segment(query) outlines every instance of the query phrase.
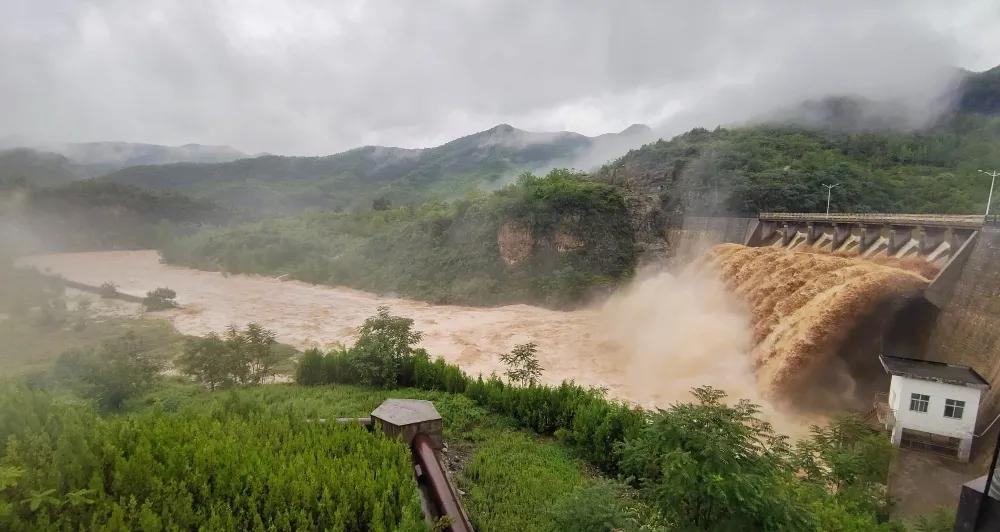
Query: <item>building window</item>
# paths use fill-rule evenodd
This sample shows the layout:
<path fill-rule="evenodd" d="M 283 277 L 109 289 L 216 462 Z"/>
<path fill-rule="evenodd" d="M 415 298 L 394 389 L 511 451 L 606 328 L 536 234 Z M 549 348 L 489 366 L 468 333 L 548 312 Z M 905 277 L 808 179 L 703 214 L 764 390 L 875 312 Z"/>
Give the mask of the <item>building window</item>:
<path fill-rule="evenodd" d="M 915 393 L 911 393 L 910 409 L 911 411 L 922 412 L 927 412 L 929 400 L 929 396 Z"/>
<path fill-rule="evenodd" d="M 963 417 L 965 401 L 946 399 L 945 403 L 944 416 L 950 418 L 960 419 Z"/>

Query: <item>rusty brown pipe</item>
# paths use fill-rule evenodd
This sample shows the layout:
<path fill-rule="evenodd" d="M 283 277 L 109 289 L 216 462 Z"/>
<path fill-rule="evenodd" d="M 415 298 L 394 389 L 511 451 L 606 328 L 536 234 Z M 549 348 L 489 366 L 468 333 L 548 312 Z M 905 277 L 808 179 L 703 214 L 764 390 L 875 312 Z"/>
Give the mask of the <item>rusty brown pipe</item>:
<path fill-rule="evenodd" d="M 440 516 L 447 515 L 450 519 L 450 526 L 446 529 L 455 532 L 472 532 L 473 529 L 458 499 L 457 494 L 452 487 L 436 453 L 430 437 L 422 432 L 414 437 L 412 444 L 413 452 L 429 490 L 433 502 L 436 506 Z"/>

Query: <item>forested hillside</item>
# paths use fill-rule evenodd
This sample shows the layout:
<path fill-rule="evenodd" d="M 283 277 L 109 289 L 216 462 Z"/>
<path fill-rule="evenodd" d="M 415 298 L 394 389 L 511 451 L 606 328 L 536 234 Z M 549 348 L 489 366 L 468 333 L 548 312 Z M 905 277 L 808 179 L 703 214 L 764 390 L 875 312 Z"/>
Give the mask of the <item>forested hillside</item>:
<path fill-rule="evenodd" d="M 662 239 L 668 223 L 685 215 L 717 216 L 722 215 L 751 216 L 767 211 L 822 212 L 826 209 L 827 189 L 822 184 L 837 184 L 831 195 L 832 212 L 891 212 L 972 214 L 984 212 L 990 181 L 976 170 L 1000 166 L 1000 118 L 964 113 L 931 130 L 911 133 L 887 132 L 849 133 L 773 125 L 714 130 L 696 129 L 672 139 L 649 144 L 605 165 L 597 174 L 598 179 L 623 187 L 640 241 Z"/>
<path fill-rule="evenodd" d="M 916 130 L 894 130 L 889 110 L 872 110 L 872 103 L 850 98 L 832 98 L 807 104 L 812 116 L 807 120 L 789 117 L 737 128 L 695 129 L 669 140 L 660 139 L 604 165 L 596 175 L 598 179 L 625 187 L 637 225 L 662 226 L 665 220 L 683 215 L 753 215 L 763 211 L 823 211 L 826 207 L 826 190 L 821 184 L 840 184 L 832 191 L 831 210 L 845 212 L 976 213 L 985 211 L 989 180 L 976 173 L 978 169 L 1000 167 L 1000 119 L 996 115 L 1000 98 L 1000 67 L 981 73 L 967 73 L 953 97 L 955 103 L 932 126 Z"/>
<path fill-rule="evenodd" d="M 409 149 L 369 146 L 325 157 L 298 157 L 266 156 L 220 164 L 185 164 L 133 167 L 105 176 L 104 180 L 150 188 L 178 191 L 197 197 L 209 198 L 231 207 L 261 213 L 289 213 L 312 207 L 338 210 L 354 206 L 367 206 L 375 202 L 383 206 L 419 202 L 431 199 L 455 199 L 475 190 L 500 188 L 522 171 L 567 166 L 594 151 L 620 145 L 638 145 L 649 137 L 648 127 L 634 126 L 619 134 L 588 137 L 571 132 L 539 133 L 523 131 L 505 124 L 428 149 Z"/>
<path fill-rule="evenodd" d="M 22 181 L 38 186 L 48 186 L 68 183 L 79 178 L 71 161 L 59 154 L 22 148 L 0 151 L 0 183 L 14 181 Z"/>
<path fill-rule="evenodd" d="M 43 148 L 68 157 L 78 168 L 81 176 L 95 177 L 127 167 L 141 165 L 154 165 L 187 162 L 194 163 L 208 163 L 227 162 L 247 157 L 247 154 L 228 146 L 221 146 L 194 144 L 175 146 L 127 142 L 82 142 L 47 145 Z"/>
<path fill-rule="evenodd" d="M 0 242 L 10 251 L 18 253 L 104 249 L 127 249 L 157 247 L 172 237 L 190 232 L 205 224 L 220 224 L 229 217 L 227 212 L 211 202 L 193 199 L 174 193 L 151 191 L 118 184 L 82 181 L 56 187 L 36 187 L 22 181 L 0 182 Z"/>
<path fill-rule="evenodd" d="M 493 193 L 481 193 L 453 203 L 434 202 L 392 209 L 337 213 L 325 211 L 211 231 L 174 241 L 162 250 L 167 261 L 204 268 L 247 273 L 289 273 L 295 278 L 312 282 L 345 285 L 436 301 L 486 304 L 531 302 L 555 306 L 566 306 L 610 287 L 631 274 L 634 258 L 632 235 L 623 199 L 617 188 L 564 170 L 554 170 L 542 179 L 526 173 L 517 183 Z"/>

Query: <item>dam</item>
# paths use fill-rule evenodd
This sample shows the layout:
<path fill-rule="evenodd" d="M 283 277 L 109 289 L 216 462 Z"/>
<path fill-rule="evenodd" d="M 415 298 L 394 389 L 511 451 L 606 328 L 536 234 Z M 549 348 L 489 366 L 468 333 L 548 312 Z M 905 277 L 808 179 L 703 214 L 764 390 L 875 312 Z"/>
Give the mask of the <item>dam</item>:
<path fill-rule="evenodd" d="M 1000 220 L 996 217 L 943 215 L 881 214 L 762 213 L 756 218 L 689 218 L 667 233 L 669 246 L 676 255 L 714 243 L 742 244 L 715 248 L 707 254 L 730 287 L 748 303 L 754 316 L 755 360 L 768 385 L 793 391 L 820 382 L 833 382 L 836 392 L 851 391 L 859 401 L 880 386 L 876 357 L 883 353 L 969 366 L 991 382 L 1000 382 Z M 977 432 L 984 430 L 1000 413 L 1000 395 L 995 386 L 984 395 Z M 850 382 L 837 384 L 840 375 L 851 375 Z M 892 267 L 895 273 L 879 269 L 879 265 Z M 795 327 L 811 330 L 792 334 Z M 817 372 L 827 377 L 818 381 Z"/>

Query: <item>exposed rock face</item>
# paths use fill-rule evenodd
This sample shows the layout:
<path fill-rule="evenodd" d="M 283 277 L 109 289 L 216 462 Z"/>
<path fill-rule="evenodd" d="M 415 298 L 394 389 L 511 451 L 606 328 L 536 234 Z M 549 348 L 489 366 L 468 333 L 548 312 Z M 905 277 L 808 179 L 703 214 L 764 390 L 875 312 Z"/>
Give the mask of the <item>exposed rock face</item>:
<path fill-rule="evenodd" d="M 577 235 L 561 231 L 554 234 L 554 241 L 556 249 L 560 252 L 565 252 L 581 248 L 584 244 L 584 241 Z"/>
<path fill-rule="evenodd" d="M 501 257 L 508 266 L 514 266 L 529 257 L 534 246 L 534 238 L 530 227 L 520 222 L 513 221 L 509 221 L 501 224 L 497 237 L 498 244 Z"/>

